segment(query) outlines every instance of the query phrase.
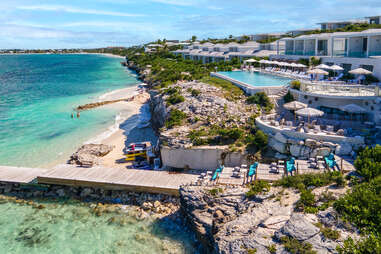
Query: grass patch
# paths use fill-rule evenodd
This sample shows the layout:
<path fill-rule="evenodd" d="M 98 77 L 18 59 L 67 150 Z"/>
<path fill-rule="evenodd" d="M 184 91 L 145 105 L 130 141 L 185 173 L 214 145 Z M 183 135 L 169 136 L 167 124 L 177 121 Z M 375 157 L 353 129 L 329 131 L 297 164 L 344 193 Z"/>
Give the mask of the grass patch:
<path fill-rule="evenodd" d="M 313 188 L 325 186 L 330 184 L 336 181 L 337 177 L 341 175 L 340 172 L 335 171 L 335 172 L 322 173 L 316 174 L 306 174 L 291 176 L 289 176 L 275 182 L 274 185 L 277 186 L 281 186 L 289 188 L 295 188 L 300 190 L 300 191 L 306 188 L 313 187 Z"/>
<path fill-rule="evenodd" d="M 230 82 L 219 78 L 212 77 L 208 76 L 210 77 L 203 77 L 200 81 L 205 83 L 210 84 L 214 86 L 222 89 L 225 91 L 224 95 L 226 99 L 233 101 L 239 99 L 242 95 L 243 97 L 244 93 L 241 89 Z"/>
<path fill-rule="evenodd" d="M 170 129 L 171 128 L 182 125 L 184 119 L 185 120 L 187 117 L 187 115 L 183 112 L 177 109 L 173 109 L 170 113 L 168 118 L 165 123 L 165 126 Z"/>
<path fill-rule="evenodd" d="M 285 236 L 281 238 L 281 242 L 282 242 L 284 246 L 287 251 L 293 254 L 316 254 L 317 252 L 313 250 L 312 251 L 312 246 L 310 243 L 306 242 L 301 242 L 296 239 L 286 236 Z"/>
<path fill-rule="evenodd" d="M 322 234 L 323 234 L 325 238 L 333 240 L 338 240 L 340 237 L 340 232 L 327 227 L 326 227 L 320 223 L 316 223 L 315 226 L 317 226 L 320 230 Z"/>
<path fill-rule="evenodd" d="M 212 196 L 216 196 L 220 193 L 223 193 L 223 189 L 221 188 L 212 188 L 214 189 L 210 189 L 209 192 Z"/>
<path fill-rule="evenodd" d="M 254 197 L 259 194 L 266 193 L 270 190 L 271 186 L 267 181 L 261 180 L 257 180 L 249 185 L 250 190 L 247 192 L 246 193 L 246 197 L 250 198 Z"/>
<path fill-rule="evenodd" d="M 167 99 L 166 102 L 170 105 L 174 105 L 185 101 L 185 98 L 181 95 L 178 93 L 173 93 L 175 94 L 171 94 Z"/>

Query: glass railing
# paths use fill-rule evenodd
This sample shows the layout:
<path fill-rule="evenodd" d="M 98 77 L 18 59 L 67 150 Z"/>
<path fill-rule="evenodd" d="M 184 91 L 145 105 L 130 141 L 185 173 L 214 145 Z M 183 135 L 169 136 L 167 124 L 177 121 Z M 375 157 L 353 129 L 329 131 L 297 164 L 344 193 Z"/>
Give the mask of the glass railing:
<path fill-rule="evenodd" d="M 328 51 L 326 50 L 322 50 L 317 52 L 319 53 L 316 55 L 321 56 L 327 56 L 328 55 Z"/>
<path fill-rule="evenodd" d="M 285 55 L 294 55 L 294 51 L 292 50 L 286 50 L 285 53 Z"/>
<path fill-rule="evenodd" d="M 366 52 L 362 51 L 357 52 L 353 51 L 351 51 L 348 56 L 351 57 L 361 58 L 366 57 Z"/>
<path fill-rule="evenodd" d="M 309 93 L 320 94 L 324 95 L 337 96 L 380 96 L 380 91 L 378 86 L 370 85 L 364 86 L 366 85 L 358 85 L 336 84 L 331 84 L 319 82 L 303 82 L 301 86 L 301 91 Z"/>
<path fill-rule="evenodd" d="M 369 56 L 381 56 L 381 51 L 370 51 L 369 54 Z"/>
<path fill-rule="evenodd" d="M 304 51 L 302 50 L 296 50 L 295 53 L 295 55 L 303 55 L 304 53 Z"/>
<path fill-rule="evenodd" d="M 333 56 L 343 57 L 347 56 L 347 52 L 344 50 L 334 50 L 333 52 Z"/>
<path fill-rule="evenodd" d="M 307 56 L 314 56 L 315 55 L 315 51 L 306 51 L 305 54 Z"/>

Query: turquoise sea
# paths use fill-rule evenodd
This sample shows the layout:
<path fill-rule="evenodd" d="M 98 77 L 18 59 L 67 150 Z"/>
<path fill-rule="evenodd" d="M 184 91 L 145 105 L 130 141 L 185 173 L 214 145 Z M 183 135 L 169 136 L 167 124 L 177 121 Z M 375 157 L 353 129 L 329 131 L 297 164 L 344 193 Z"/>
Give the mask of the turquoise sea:
<path fill-rule="evenodd" d="M 100 95 L 112 90 L 128 87 L 138 83 L 134 75 L 120 64 L 121 59 L 98 55 L 2 55 L 0 59 L 0 165 L 39 167 L 49 166 L 59 162 L 63 162 L 83 143 L 108 128 L 113 122 L 117 113 L 115 110 L 100 108 L 82 113 L 79 119 L 70 117 L 74 107 L 97 100 Z"/>
<path fill-rule="evenodd" d="M 101 95 L 110 91 L 127 87 L 138 83 L 134 75 L 120 65 L 120 59 L 97 55 L 21 55 L 19 56 L 0 56 L 0 165 L 25 166 L 30 167 L 52 165 L 68 158 L 73 151 L 86 141 L 102 133 L 112 124 L 119 113 L 114 110 L 103 108 L 82 112 L 79 119 L 70 116 L 74 107 L 96 100 Z M 151 216 L 141 219 L 136 214 L 136 207 L 125 205 L 122 213 L 106 212 L 100 215 L 94 213 L 91 206 L 97 205 L 71 200 L 44 200 L 36 201 L 45 208 L 39 209 L 30 204 L 13 202 L 0 198 L 0 253 L 22 254 L 27 253 L 45 254 L 56 253 L 68 254 L 115 253 L 197 253 L 198 249 L 194 245 L 194 236 L 187 230 L 179 216 L 170 216 L 160 219 Z"/>

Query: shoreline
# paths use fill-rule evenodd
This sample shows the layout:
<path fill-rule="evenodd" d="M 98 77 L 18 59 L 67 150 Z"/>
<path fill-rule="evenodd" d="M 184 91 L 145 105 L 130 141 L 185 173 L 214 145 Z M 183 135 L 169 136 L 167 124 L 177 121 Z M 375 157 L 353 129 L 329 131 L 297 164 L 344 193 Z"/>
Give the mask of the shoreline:
<path fill-rule="evenodd" d="M 27 55 L 98 55 L 115 58 L 125 59 L 125 57 L 108 53 L 94 53 L 82 52 L 78 52 L 76 53 L 16 53 L 18 54 L 12 53 L 4 53 L 0 54 L 0 56 L 4 55 L 8 56 Z"/>

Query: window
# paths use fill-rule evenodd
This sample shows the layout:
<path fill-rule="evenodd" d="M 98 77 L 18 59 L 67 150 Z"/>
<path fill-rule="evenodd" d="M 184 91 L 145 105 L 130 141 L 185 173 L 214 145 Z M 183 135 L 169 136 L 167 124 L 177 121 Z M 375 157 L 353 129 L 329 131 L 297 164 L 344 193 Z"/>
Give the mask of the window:
<path fill-rule="evenodd" d="M 363 38 L 363 50 L 364 52 L 368 50 L 367 49 L 368 38 Z"/>
<path fill-rule="evenodd" d="M 349 72 L 351 70 L 352 66 L 352 64 L 342 64 L 342 66 L 344 70 L 345 73 Z"/>
<path fill-rule="evenodd" d="M 372 65 L 360 65 L 361 68 L 368 70 L 372 72 L 373 72 L 373 70 L 374 66 Z"/>

